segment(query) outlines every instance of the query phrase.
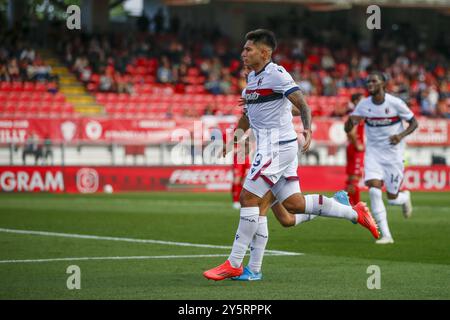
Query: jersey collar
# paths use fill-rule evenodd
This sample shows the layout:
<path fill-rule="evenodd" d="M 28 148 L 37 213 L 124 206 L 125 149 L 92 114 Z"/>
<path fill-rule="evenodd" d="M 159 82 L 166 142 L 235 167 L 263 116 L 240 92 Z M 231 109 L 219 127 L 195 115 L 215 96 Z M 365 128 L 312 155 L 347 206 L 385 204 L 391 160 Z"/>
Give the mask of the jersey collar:
<path fill-rule="evenodd" d="M 269 61 L 259 72 L 255 72 L 255 76 L 257 76 L 262 73 L 269 64 L 273 62 L 271 61 Z"/>
<path fill-rule="evenodd" d="M 385 103 L 386 99 L 386 93 L 384 93 L 383 100 L 381 103 L 375 103 L 373 99 L 373 97 L 371 97 L 371 101 L 373 104 L 378 106 L 379 105 L 383 105 Z"/>

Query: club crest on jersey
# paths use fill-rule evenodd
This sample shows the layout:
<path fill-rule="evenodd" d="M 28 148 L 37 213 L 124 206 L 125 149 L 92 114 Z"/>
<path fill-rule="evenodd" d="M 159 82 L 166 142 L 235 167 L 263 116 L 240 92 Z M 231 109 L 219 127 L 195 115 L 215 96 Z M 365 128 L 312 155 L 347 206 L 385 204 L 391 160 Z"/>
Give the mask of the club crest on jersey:
<path fill-rule="evenodd" d="M 389 108 L 386 108 L 385 111 L 386 114 L 389 114 L 390 111 Z"/>
<path fill-rule="evenodd" d="M 260 86 L 262 84 L 263 78 L 263 77 L 259 79 L 257 83 L 257 86 Z"/>

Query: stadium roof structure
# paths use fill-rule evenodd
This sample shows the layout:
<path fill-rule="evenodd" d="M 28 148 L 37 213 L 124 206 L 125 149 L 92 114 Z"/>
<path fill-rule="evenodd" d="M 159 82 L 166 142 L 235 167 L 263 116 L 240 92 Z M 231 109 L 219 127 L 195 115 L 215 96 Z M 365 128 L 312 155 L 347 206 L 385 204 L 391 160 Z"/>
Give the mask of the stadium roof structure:
<path fill-rule="evenodd" d="M 308 6 L 311 10 L 322 11 L 341 9 L 348 9 L 355 5 L 356 6 L 362 6 L 375 5 L 393 7 L 409 7 L 446 8 L 450 8 L 450 0 L 374 0 L 300 0 L 164 0 L 164 4 L 169 6 L 184 5 L 200 5 L 209 4 L 215 2 L 220 2 L 224 3 L 228 2 L 241 3 L 249 2 L 270 3 L 283 3 L 302 4 Z"/>

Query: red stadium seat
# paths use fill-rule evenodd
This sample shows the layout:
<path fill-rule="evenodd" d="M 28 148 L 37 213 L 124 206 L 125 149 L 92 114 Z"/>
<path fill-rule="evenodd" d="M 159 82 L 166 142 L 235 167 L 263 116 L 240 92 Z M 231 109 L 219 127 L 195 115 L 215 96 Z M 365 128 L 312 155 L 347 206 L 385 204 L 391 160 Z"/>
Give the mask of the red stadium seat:
<path fill-rule="evenodd" d="M 47 85 L 43 83 L 39 83 L 39 82 L 35 84 L 34 91 L 37 92 L 46 92 L 47 90 Z"/>
<path fill-rule="evenodd" d="M 3 81 L 5 82 L 0 82 L 0 90 L 3 91 L 9 91 L 7 92 L 11 91 L 12 86 L 13 85 L 9 82 Z"/>
<path fill-rule="evenodd" d="M 21 82 L 12 82 L 11 86 L 11 90 L 14 91 L 22 91 L 23 89 L 23 83 Z"/>
<path fill-rule="evenodd" d="M 35 86 L 34 83 L 30 82 L 25 82 L 23 85 L 23 91 L 30 92 L 35 90 Z"/>

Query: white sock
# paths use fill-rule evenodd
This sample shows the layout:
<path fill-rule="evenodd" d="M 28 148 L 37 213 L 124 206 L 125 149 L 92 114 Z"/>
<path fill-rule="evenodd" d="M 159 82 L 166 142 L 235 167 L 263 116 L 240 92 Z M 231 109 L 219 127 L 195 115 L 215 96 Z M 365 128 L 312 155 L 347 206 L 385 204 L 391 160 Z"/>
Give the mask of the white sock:
<path fill-rule="evenodd" d="M 351 206 L 344 205 L 332 199 L 322 195 L 305 195 L 305 213 L 328 217 L 342 218 L 356 222 L 358 217 L 356 212 L 352 208 Z"/>
<path fill-rule="evenodd" d="M 387 214 L 385 206 L 383 202 L 381 189 L 372 187 L 373 188 L 369 188 L 370 203 L 371 207 L 372 214 L 376 221 L 381 231 L 383 237 L 387 237 L 392 238 L 388 225 L 387 218 Z"/>
<path fill-rule="evenodd" d="M 258 228 L 254 236 L 250 245 L 250 257 L 248 265 L 251 271 L 255 273 L 260 273 L 265 249 L 268 241 L 268 231 L 267 216 L 259 216 Z"/>
<path fill-rule="evenodd" d="M 295 226 L 296 226 L 302 223 L 310 221 L 318 217 L 318 215 L 308 214 L 295 214 Z"/>
<path fill-rule="evenodd" d="M 396 199 L 388 199 L 388 203 L 391 205 L 402 205 L 406 203 L 408 199 L 408 195 L 407 194 L 403 192 L 399 192 L 399 193 Z"/>
<path fill-rule="evenodd" d="M 228 259 L 232 266 L 236 268 L 241 266 L 244 257 L 248 247 L 254 236 L 258 228 L 259 207 L 246 207 L 240 209 L 240 220 L 235 239 L 233 244 L 231 253 Z"/>

